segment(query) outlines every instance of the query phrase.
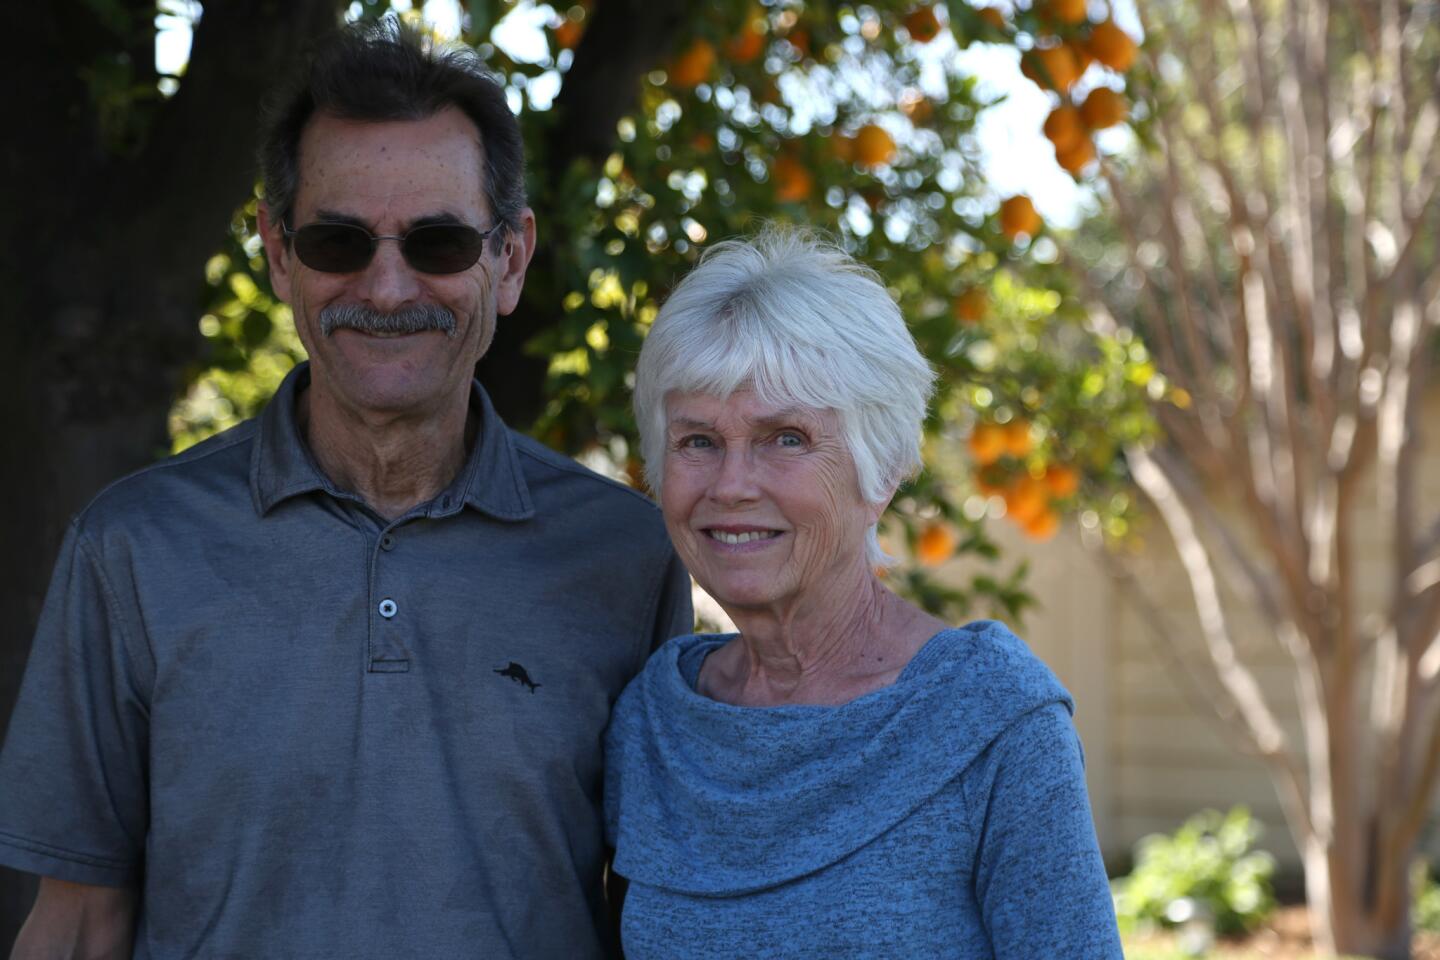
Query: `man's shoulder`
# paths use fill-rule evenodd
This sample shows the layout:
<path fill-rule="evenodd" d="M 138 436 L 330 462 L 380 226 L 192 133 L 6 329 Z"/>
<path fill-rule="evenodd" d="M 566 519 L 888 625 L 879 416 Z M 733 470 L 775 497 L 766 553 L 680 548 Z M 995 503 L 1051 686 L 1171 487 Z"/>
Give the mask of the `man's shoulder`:
<path fill-rule="evenodd" d="M 82 533 L 96 535 L 118 528 L 150 522 L 161 515 L 170 515 L 203 496 L 244 496 L 249 506 L 249 470 L 256 421 L 248 420 L 176 454 L 167 457 L 113 481 L 103 488 L 76 517 L 76 524 Z"/>
<path fill-rule="evenodd" d="M 597 501 L 610 510 L 658 521 L 659 509 L 652 500 L 633 488 L 603 475 L 525 435 L 511 429 L 511 439 L 520 461 L 523 474 L 533 496 L 542 499 L 555 495 L 569 502 L 577 498 L 593 503 Z"/>

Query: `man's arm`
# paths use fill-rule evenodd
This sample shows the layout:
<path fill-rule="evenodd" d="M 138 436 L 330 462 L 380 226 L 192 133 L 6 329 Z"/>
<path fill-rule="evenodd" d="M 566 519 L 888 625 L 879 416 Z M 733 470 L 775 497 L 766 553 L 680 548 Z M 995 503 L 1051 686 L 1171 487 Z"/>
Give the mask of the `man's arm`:
<path fill-rule="evenodd" d="M 10 960 L 127 960 L 131 957 L 136 913 L 136 893 L 131 887 L 112 887 L 75 883 L 43 877 L 37 899 L 14 945 Z"/>

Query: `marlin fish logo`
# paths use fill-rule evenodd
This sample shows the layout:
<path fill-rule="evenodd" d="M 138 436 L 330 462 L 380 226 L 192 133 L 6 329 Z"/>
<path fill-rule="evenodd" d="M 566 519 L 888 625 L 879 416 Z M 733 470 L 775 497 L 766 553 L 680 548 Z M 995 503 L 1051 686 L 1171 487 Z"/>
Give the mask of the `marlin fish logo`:
<path fill-rule="evenodd" d="M 501 676 L 509 678 L 518 683 L 529 688 L 532 695 L 541 684 L 532 681 L 525 668 L 514 661 L 510 661 L 504 669 L 496 669 L 492 671 Z"/>

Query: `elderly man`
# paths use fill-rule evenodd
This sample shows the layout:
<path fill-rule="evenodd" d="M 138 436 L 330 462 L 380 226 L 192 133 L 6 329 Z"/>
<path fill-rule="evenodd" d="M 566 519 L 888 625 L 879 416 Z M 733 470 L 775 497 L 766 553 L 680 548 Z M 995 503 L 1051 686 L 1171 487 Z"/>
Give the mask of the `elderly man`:
<path fill-rule="evenodd" d="M 266 199 L 260 222 L 275 290 L 290 305 L 311 361 L 292 372 L 261 417 L 111 486 L 73 521 L 56 570 L 0 766 L 0 862 L 42 875 L 41 894 L 17 945 L 17 956 L 179 957 L 591 957 L 605 952 L 600 744 L 612 703 L 658 641 L 691 628 L 687 579 L 649 501 L 506 429 L 472 375 L 501 315 L 515 309 L 535 240 L 535 221 L 523 198 L 520 132 L 501 92 L 466 52 L 434 52 L 394 23 L 344 31 L 319 51 L 301 81 L 273 112 L 263 151 Z"/>

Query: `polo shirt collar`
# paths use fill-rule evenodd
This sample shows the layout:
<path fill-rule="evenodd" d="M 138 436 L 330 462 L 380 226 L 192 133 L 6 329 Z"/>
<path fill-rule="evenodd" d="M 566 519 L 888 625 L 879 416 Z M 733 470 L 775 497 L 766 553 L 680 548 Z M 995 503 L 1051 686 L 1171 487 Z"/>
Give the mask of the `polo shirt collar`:
<path fill-rule="evenodd" d="M 475 444 L 459 474 L 447 489 L 419 510 L 431 518 L 448 517 L 467 505 L 499 520 L 517 521 L 532 518 L 535 512 L 508 429 L 478 381 L 472 381 L 471 407 L 480 420 Z M 320 471 L 301 435 L 295 413 L 297 396 L 310 384 L 309 363 L 301 363 L 288 374 L 256 421 L 256 438 L 251 459 L 250 484 L 255 510 L 263 516 L 284 499 L 321 490 L 337 498 L 359 500 L 354 494 L 339 489 Z"/>

